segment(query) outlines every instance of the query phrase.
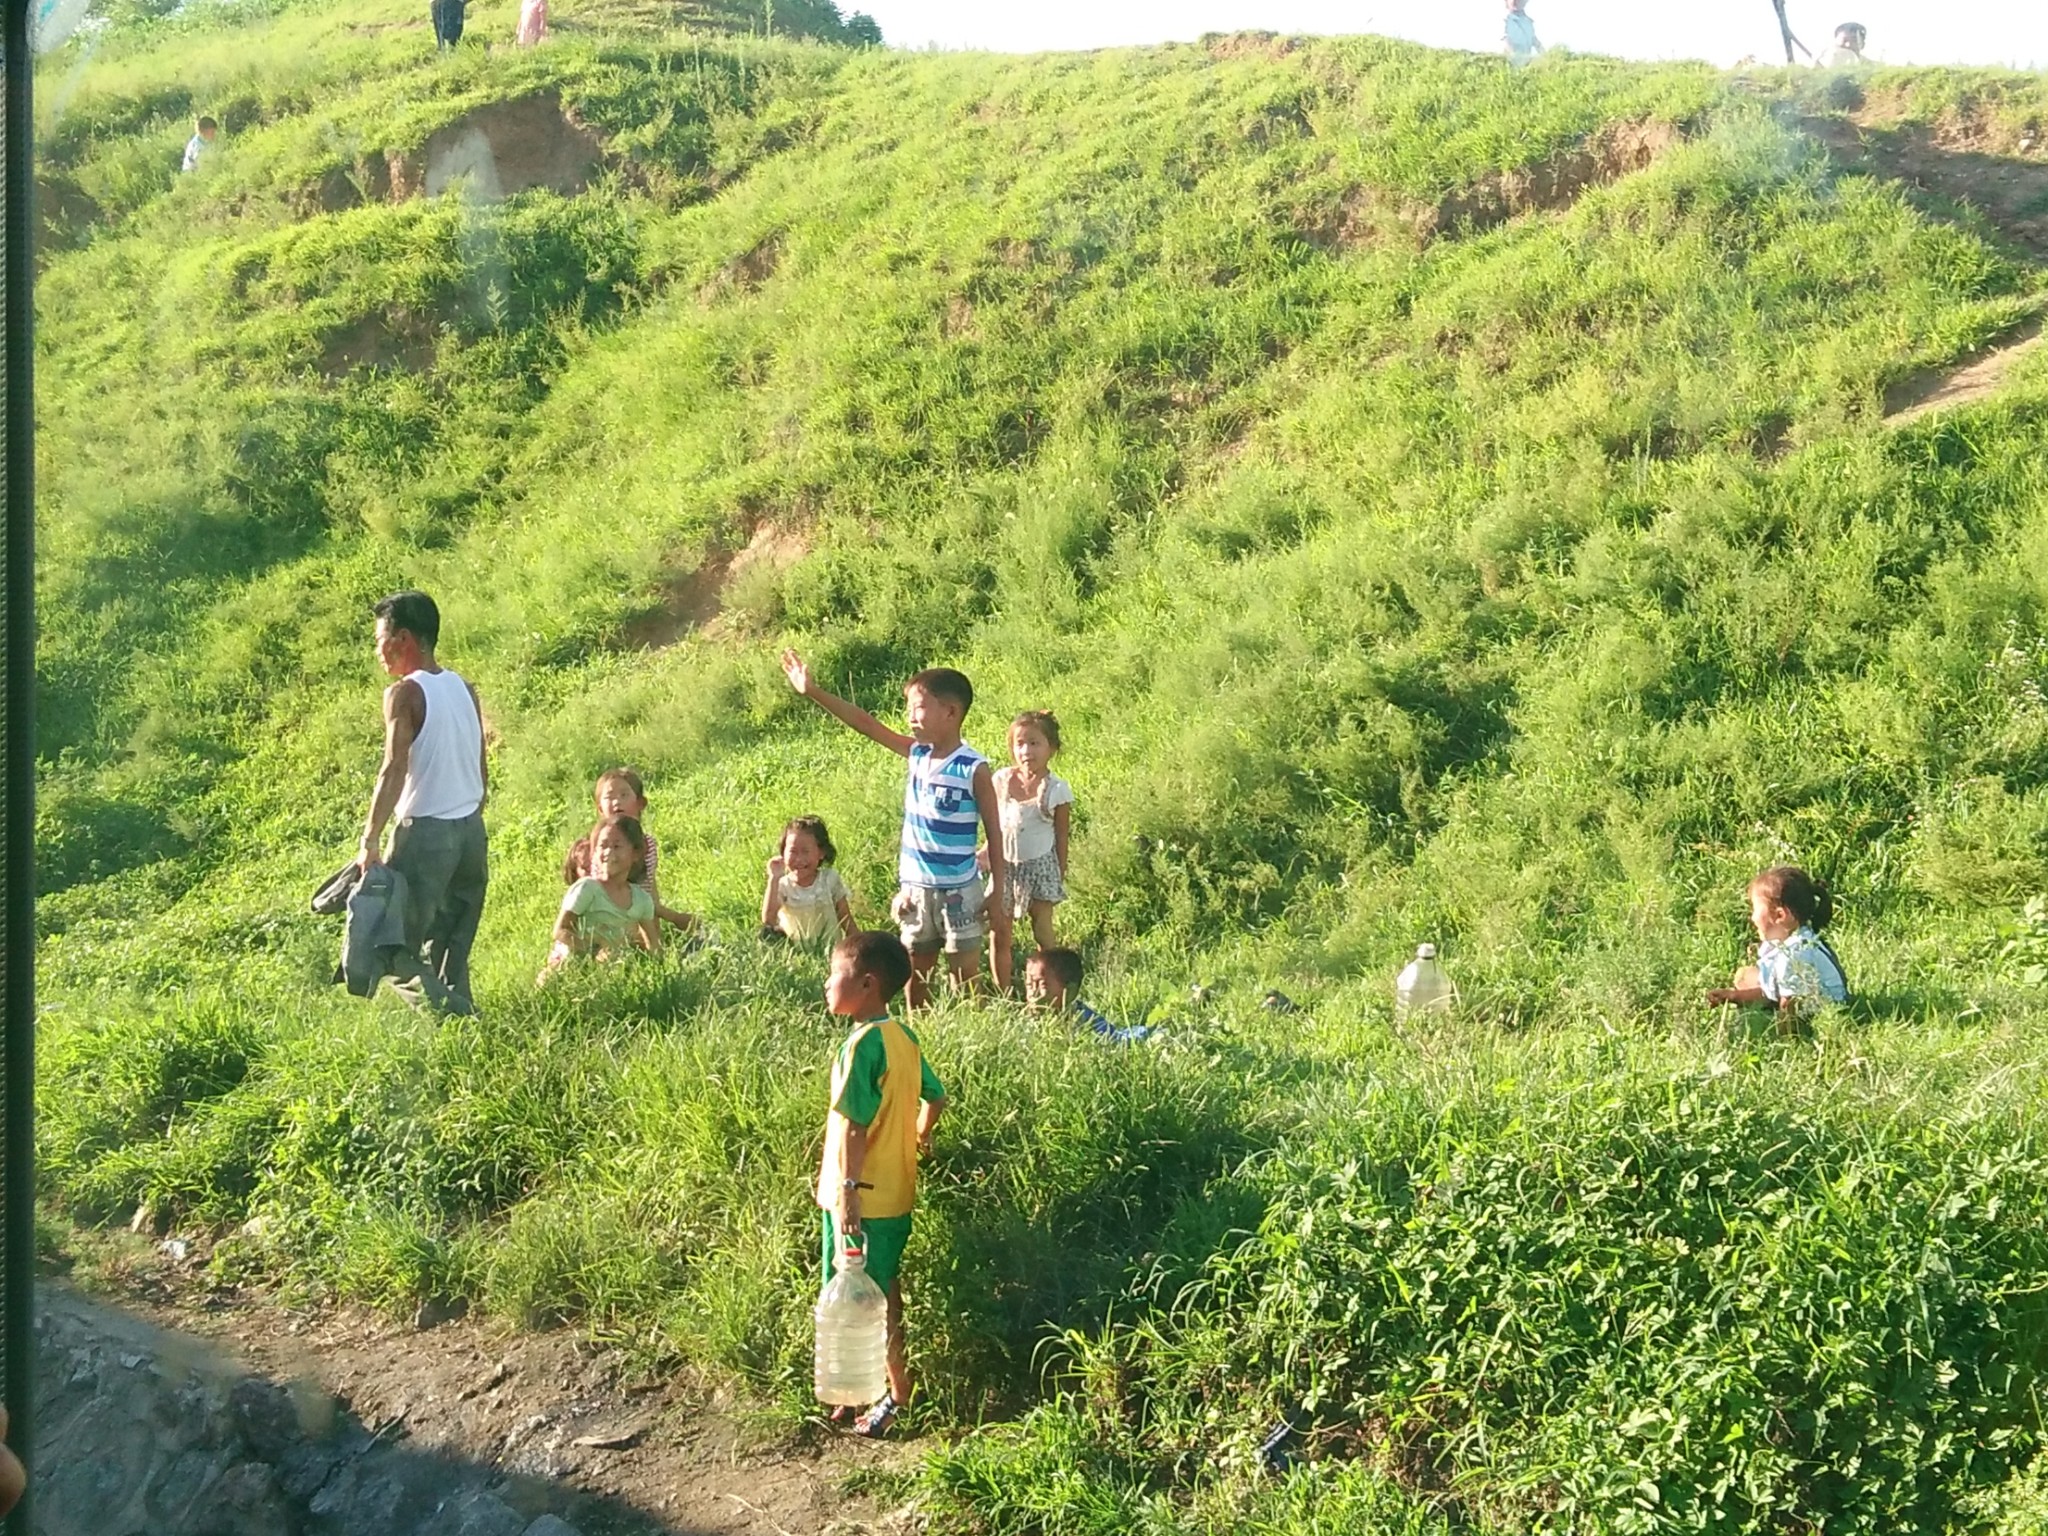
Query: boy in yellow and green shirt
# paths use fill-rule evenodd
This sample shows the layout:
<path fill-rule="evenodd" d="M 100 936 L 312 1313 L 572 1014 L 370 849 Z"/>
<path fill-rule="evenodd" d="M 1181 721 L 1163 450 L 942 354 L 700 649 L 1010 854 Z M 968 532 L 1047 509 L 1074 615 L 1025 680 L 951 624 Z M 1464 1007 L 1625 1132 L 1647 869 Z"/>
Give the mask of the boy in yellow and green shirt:
<path fill-rule="evenodd" d="M 861 1241 L 867 1274 L 887 1293 L 888 1391 L 858 1418 L 854 1427 L 865 1436 L 881 1437 L 910 1396 L 899 1266 L 912 1226 L 919 1152 L 929 1152 L 932 1132 L 945 1106 L 944 1089 L 925 1060 L 915 1034 L 889 1015 L 889 1006 L 911 976 L 910 954 L 893 934 L 864 931 L 834 948 L 825 994 L 830 1012 L 856 1021 L 834 1061 L 816 1201 L 822 1212 L 824 1281 L 830 1283 L 843 1242 Z"/>

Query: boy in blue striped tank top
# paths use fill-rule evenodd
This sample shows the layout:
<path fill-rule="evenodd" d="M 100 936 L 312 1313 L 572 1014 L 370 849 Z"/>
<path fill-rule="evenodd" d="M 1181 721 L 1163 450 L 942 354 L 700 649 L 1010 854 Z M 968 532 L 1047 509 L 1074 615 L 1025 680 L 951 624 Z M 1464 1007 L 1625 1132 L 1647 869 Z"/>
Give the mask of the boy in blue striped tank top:
<path fill-rule="evenodd" d="M 869 713 L 815 685 L 800 655 L 785 650 L 781 663 L 793 689 L 853 729 L 908 760 L 899 866 L 900 889 L 892 908 L 913 966 L 907 1005 L 920 1008 L 929 1000 L 931 977 L 942 950 L 955 983 L 964 988 L 978 976 L 985 901 L 998 906 L 1004 899 L 1006 876 L 992 771 L 987 760 L 962 741 L 962 724 L 974 697 L 969 679 L 951 668 L 930 668 L 915 675 L 905 687 L 908 736 L 889 729 Z M 977 869 L 977 846 L 985 836 L 990 884 L 984 894 Z"/>

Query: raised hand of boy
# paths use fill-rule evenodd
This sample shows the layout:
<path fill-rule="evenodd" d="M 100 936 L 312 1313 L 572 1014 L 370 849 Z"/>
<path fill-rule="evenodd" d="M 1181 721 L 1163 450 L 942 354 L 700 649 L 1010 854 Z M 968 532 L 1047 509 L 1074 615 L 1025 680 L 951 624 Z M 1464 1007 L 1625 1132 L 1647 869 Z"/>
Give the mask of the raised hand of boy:
<path fill-rule="evenodd" d="M 792 688 L 800 696 L 809 696 L 811 683 L 809 667 L 794 648 L 786 648 L 781 654 L 780 661 L 782 669 Z"/>

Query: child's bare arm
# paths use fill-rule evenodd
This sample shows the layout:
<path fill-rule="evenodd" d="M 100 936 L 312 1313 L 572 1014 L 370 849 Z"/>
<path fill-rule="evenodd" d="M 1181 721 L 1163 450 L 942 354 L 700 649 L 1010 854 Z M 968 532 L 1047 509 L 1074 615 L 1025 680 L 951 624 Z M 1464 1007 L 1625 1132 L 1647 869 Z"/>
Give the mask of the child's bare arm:
<path fill-rule="evenodd" d="M 578 940 L 578 923 L 576 914 L 565 910 L 559 915 L 553 931 L 553 941 L 550 953 L 542 972 L 542 977 L 557 969 L 575 954 Z"/>
<path fill-rule="evenodd" d="M 999 806 L 991 768 L 985 763 L 976 769 L 972 783 L 973 794 L 983 825 L 986 848 L 986 860 L 990 881 L 988 901 L 993 906 L 999 908 L 1004 904 L 1007 870 L 1003 849 Z"/>
<path fill-rule="evenodd" d="M 858 1234 L 860 1227 L 859 1185 L 868 1146 L 868 1126 L 849 1122 L 843 1149 L 843 1182 L 839 1197 L 838 1225 L 841 1238 Z"/>
<path fill-rule="evenodd" d="M 684 931 L 694 930 L 698 925 L 698 918 L 693 914 L 656 902 L 656 918 L 658 922 L 665 922 Z"/>
<path fill-rule="evenodd" d="M 1766 1001 L 1767 997 L 1761 987 L 1742 987 L 1709 990 L 1707 1000 L 1710 1005 L 1733 1004 L 1749 1005 Z"/>
<path fill-rule="evenodd" d="M 850 939 L 855 937 L 859 931 L 854 919 L 848 900 L 842 896 L 836 903 L 836 911 L 844 938 Z"/>
<path fill-rule="evenodd" d="M 1056 859 L 1062 882 L 1067 878 L 1071 804 L 1064 803 L 1054 808 L 1053 821 Z"/>
<path fill-rule="evenodd" d="M 780 879 L 784 871 L 784 861 L 779 855 L 767 861 L 767 876 L 760 921 L 763 927 L 775 927 L 781 905 L 780 890 Z"/>
<path fill-rule="evenodd" d="M 784 672 L 795 692 L 817 705 L 849 727 L 900 756 L 908 757 L 914 743 L 911 737 L 892 731 L 868 712 L 817 686 L 811 678 L 808 667 L 794 649 L 783 651 L 781 661 Z"/>
<path fill-rule="evenodd" d="M 933 1133 L 946 1107 L 946 1100 L 942 1097 L 934 1100 L 926 1100 L 921 1102 L 916 1125 L 916 1134 L 920 1152 L 927 1155 L 931 1152 Z"/>
<path fill-rule="evenodd" d="M 661 949 L 660 922 L 658 914 L 634 925 L 634 938 L 639 947 L 651 954 L 658 954 Z"/>

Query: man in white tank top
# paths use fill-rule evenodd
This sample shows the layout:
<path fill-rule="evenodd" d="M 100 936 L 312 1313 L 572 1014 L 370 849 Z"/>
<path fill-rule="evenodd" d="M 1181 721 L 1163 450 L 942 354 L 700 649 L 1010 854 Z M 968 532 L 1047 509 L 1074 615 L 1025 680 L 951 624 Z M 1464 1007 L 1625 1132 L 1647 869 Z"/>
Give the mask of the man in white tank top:
<path fill-rule="evenodd" d="M 383 599 L 374 609 L 379 662 L 395 680 L 384 693 L 385 749 L 357 859 L 363 869 L 380 862 L 383 828 L 396 816 L 387 864 L 405 878 L 407 951 L 390 970 L 397 988 L 410 1001 L 450 1013 L 472 1013 L 468 964 L 488 885 L 488 849 L 481 812 L 488 788 L 480 704 L 472 686 L 434 659 L 440 625 L 437 606 L 423 591 L 404 591 Z"/>

